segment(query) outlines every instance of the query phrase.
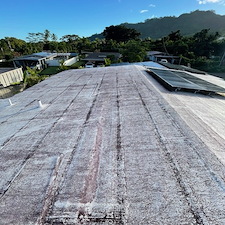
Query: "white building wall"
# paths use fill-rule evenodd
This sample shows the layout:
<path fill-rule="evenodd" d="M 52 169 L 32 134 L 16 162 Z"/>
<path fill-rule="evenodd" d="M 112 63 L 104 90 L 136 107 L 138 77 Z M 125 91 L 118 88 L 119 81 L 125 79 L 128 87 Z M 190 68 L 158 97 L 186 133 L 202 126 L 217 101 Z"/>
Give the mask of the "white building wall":
<path fill-rule="evenodd" d="M 70 66 L 78 61 L 78 57 L 74 57 L 72 58 L 71 58 L 67 60 L 66 59 L 63 63 L 64 66 Z M 45 62 L 49 65 L 47 66 L 60 66 L 60 62 L 64 60 L 61 59 L 59 60 L 49 60 Z"/>
<path fill-rule="evenodd" d="M 63 63 L 65 66 L 70 66 L 78 61 L 78 57 L 75 57 L 71 58 L 67 60 Z"/>
<path fill-rule="evenodd" d="M 3 86 L 4 87 L 10 86 L 10 85 L 14 83 L 23 81 L 23 73 L 22 68 L 18 68 L 18 69 L 11 70 L 0 74 L 0 82 Z"/>

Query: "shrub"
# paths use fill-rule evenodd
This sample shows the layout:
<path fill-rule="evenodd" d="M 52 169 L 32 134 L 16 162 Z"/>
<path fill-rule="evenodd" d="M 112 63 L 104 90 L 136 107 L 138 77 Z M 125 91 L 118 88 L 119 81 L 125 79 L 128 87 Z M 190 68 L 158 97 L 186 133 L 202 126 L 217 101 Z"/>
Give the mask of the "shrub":
<path fill-rule="evenodd" d="M 49 76 L 40 76 L 37 71 L 36 69 L 32 69 L 28 67 L 27 68 L 27 69 L 24 73 L 24 81 L 23 81 L 26 87 L 27 88 L 28 88 L 46 79 Z"/>
<path fill-rule="evenodd" d="M 58 73 L 59 71 L 59 67 L 55 66 L 56 67 L 50 66 L 52 67 L 48 67 L 39 73 L 39 75 L 53 75 Z"/>
<path fill-rule="evenodd" d="M 40 77 L 37 75 L 28 75 L 26 79 L 26 88 L 28 88 L 40 82 Z"/>

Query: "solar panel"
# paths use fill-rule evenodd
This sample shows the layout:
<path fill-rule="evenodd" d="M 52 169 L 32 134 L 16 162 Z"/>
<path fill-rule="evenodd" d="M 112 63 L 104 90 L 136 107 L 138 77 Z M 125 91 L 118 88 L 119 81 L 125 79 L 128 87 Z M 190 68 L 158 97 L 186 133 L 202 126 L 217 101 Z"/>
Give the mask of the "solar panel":
<path fill-rule="evenodd" d="M 175 72 L 176 75 L 176 73 L 180 76 L 185 79 L 187 79 L 192 82 L 199 85 L 207 91 L 220 92 L 225 92 L 225 89 L 217 85 L 211 83 L 202 79 L 196 77 L 184 72 Z"/>
<path fill-rule="evenodd" d="M 199 92 L 210 93 L 215 93 L 219 92 L 221 93 L 225 93 L 225 89 L 217 85 L 211 83 L 182 71 L 174 71 L 162 69 L 153 68 L 149 68 L 150 71 L 153 77 L 155 78 L 168 89 L 172 91 L 182 90 L 187 91 Z"/>

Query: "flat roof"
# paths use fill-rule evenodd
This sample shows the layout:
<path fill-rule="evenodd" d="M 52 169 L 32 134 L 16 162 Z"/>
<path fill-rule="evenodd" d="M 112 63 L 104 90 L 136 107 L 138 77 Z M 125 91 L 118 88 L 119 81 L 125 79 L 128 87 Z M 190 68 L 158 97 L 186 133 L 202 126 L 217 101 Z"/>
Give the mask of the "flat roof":
<path fill-rule="evenodd" d="M 42 52 L 37 52 L 39 53 L 34 53 L 31 55 L 35 56 L 47 58 L 54 56 L 57 56 L 57 53 Z"/>
<path fill-rule="evenodd" d="M 82 60 L 87 61 L 104 61 L 105 58 L 110 55 L 114 55 L 117 59 L 118 58 L 122 55 L 120 53 L 116 52 L 95 52 L 91 53 L 86 57 Z"/>
<path fill-rule="evenodd" d="M 57 53 L 40 52 L 39 52 L 37 53 L 35 53 L 28 55 L 21 56 L 13 59 L 14 60 L 29 60 L 38 61 L 38 60 L 47 58 L 55 56 L 54 57 L 58 56 L 57 55 Z"/>
<path fill-rule="evenodd" d="M 143 66 L 130 65 L 125 66 L 71 70 L 64 71 L 14 96 L 10 99 L 0 99 L 0 212 L 1 224 L 130 224 L 212 224 L 225 224 L 224 212 L 225 208 L 225 151 L 224 147 L 225 139 L 225 113 L 225 97 L 216 95 L 208 96 L 199 94 L 180 92 L 170 92 L 149 75 Z M 223 85 L 225 81 L 216 77 L 206 76 L 207 80 L 212 80 Z"/>
<path fill-rule="evenodd" d="M 28 61 L 38 61 L 42 59 L 43 59 L 43 58 L 32 56 L 28 56 L 30 57 L 24 57 L 12 59 L 15 61 L 25 61 L 23 60 Z"/>

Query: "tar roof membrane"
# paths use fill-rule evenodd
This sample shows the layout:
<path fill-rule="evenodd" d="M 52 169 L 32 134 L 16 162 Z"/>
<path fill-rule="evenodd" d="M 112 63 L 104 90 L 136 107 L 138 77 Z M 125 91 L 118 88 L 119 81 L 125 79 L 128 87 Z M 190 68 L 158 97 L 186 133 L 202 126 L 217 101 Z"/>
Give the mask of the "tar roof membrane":
<path fill-rule="evenodd" d="M 161 224 L 165 225 L 178 224 L 225 224 L 224 212 L 225 208 L 225 154 L 224 143 L 225 99 L 220 96 L 211 96 L 186 92 L 171 92 L 167 90 L 148 74 L 143 66 L 118 66 L 64 71 L 12 97 L 10 105 L 9 99 L 0 100 L 0 225 L 14 224 L 18 225 L 55 224 L 88 224 L 92 225 L 103 224 L 127 224 L 131 225 L 144 224 Z"/>
<path fill-rule="evenodd" d="M 153 76 L 154 77 L 167 88 L 170 90 L 174 91 L 181 90 L 197 92 L 212 93 L 225 93 L 225 88 L 219 86 L 204 80 L 192 75 L 189 73 L 182 71 L 171 70 L 167 69 L 149 68 L 150 71 Z"/>

